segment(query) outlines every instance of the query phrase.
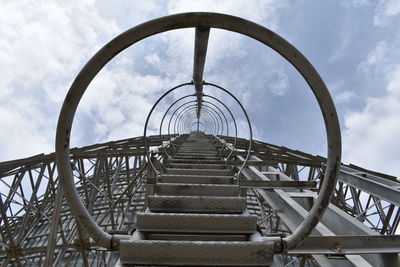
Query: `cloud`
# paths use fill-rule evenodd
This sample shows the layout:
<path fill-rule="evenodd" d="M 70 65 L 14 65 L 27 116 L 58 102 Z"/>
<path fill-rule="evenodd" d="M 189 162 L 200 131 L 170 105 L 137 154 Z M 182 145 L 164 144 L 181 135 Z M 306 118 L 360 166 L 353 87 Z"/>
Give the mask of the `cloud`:
<path fill-rule="evenodd" d="M 53 136 L 47 121 L 46 116 L 40 108 L 40 101 L 29 99 L 10 99 L 8 103 L 3 103 L 0 107 L 0 120 L 1 124 L 0 137 L 0 162 L 18 158 L 19 157 L 26 157 L 43 152 L 49 152 L 53 150 L 52 140 Z"/>
<path fill-rule="evenodd" d="M 348 103 L 352 101 L 356 96 L 356 94 L 352 91 L 344 90 L 346 91 L 343 91 L 334 96 L 335 103 L 337 104 Z"/>
<path fill-rule="evenodd" d="M 390 22 L 392 22 L 393 18 L 399 15 L 400 13 L 400 2 L 397 0 L 380 0 L 376 8 L 375 15 L 373 19 L 373 22 L 375 26 L 388 26 Z"/>
<path fill-rule="evenodd" d="M 389 45 L 380 41 L 367 57 L 367 59 L 360 64 L 360 70 L 367 73 L 373 73 L 379 77 L 385 90 L 379 97 L 371 97 L 366 100 L 365 106 L 361 111 L 348 113 L 345 119 L 345 129 L 343 134 L 344 144 L 344 159 L 368 168 L 390 174 L 400 177 L 400 171 L 397 166 L 400 166 L 400 152 L 398 148 L 400 128 L 400 64 L 395 62 L 396 58 L 392 56 L 400 52 L 389 49 Z"/>
<path fill-rule="evenodd" d="M 143 134 L 143 127 L 148 113 L 156 100 L 156 97 L 161 95 L 161 91 L 165 90 L 167 85 L 173 82 L 158 76 L 148 75 L 139 75 L 135 73 L 131 73 L 129 68 L 123 63 L 120 65 L 116 64 L 113 68 L 106 68 L 102 70 L 91 84 L 82 99 L 77 117 L 82 116 L 82 118 L 79 122 L 80 126 L 76 131 L 77 133 L 83 129 L 96 129 L 86 135 L 85 142 L 90 142 L 94 140 L 97 142 L 103 142 L 109 140 L 115 140 L 135 136 L 139 136 Z M 150 127 L 160 121 L 153 118 L 150 122 Z M 92 118 L 97 118 L 94 120 L 89 120 Z"/>
<path fill-rule="evenodd" d="M 365 6 L 370 4 L 370 1 L 368 0 L 341 0 L 340 3 L 347 7 L 354 7 Z"/>
<path fill-rule="evenodd" d="M 386 71 L 383 69 L 388 67 L 387 66 L 391 58 L 388 58 L 387 56 L 391 47 L 390 48 L 386 41 L 379 41 L 376 46 L 368 53 L 367 58 L 360 63 L 357 71 L 363 74 L 372 75 L 370 74 L 375 75 L 379 74 L 380 71 Z"/>
<path fill-rule="evenodd" d="M 58 111 L 70 83 L 89 56 L 104 43 L 118 32 L 118 28 L 113 21 L 106 21 L 97 15 L 92 2 L 86 1 L 55 2 L 51 1 L 25 1 L 0 2 L 1 15 L 0 20 L 0 67 L 1 71 L 0 90 L 1 122 L 2 122 L 0 144 L 1 150 L 0 160 L 4 160 L 52 151 L 53 147 Z"/>
<path fill-rule="evenodd" d="M 287 76 L 283 71 L 273 73 L 276 74 L 273 76 L 276 76 L 275 81 L 269 84 L 269 88 L 273 94 L 277 95 L 278 96 L 282 96 L 289 90 L 290 84 L 289 80 Z"/>
<path fill-rule="evenodd" d="M 375 1 L 363 0 L 340 0 L 342 5 L 348 8 L 354 8 L 367 7 L 373 10 L 372 22 L 374 26 L 383 27 L 390 25 L 393 21 L 400 13 L 400 2 L 397 0 L 379 0 Z"/>
<path fill-rule="evenodd" d="M 241 17 L 262 24 L 268 24 L 268 27 L 275 29 L 278 26 L 280 17 L 276 15 L 276 11 L 281 8 L 288 6 L 288 1 L 266 0 L 245 1 L 237 0 L 228 1 L 218 0 L 196 0 L 192 1 L 182 0 L 170 1 L 167 6 L 169 13 L 178 13 L 192 11 L 202 11 L 224 13 Z"/>
<path fill-rule="evenodd" d="M 278 32 L 288 32 L 297 21 L 284 24 L 281 17 L 284 12 L 292 12 L 287 1 L 270 0 L 266 1 L 185 1 L 181 0 L 162 3 L 155 1 L 140 2 L 122 1 L 115 3 L 107 1 L 45 1 L 21 0 L 0 3 L 0 66 L 2 70 L 0 82 L 0 118 L 2 125 L 0 136 L 0 161 L 33 154 L 52 151 L 58 114 L 67 90 L 78 72 L 91 56 L 103 45 L 124 30 L 153 18 L 174 13 L 192 11 L 208 11 L 226 13 L 252 20 Z M 142 135 L 144 121 L 152 105 L 162 92 L 180 83 L 191 81 L 193 59 L 194 29 L 185 29 L 166 33 L 143 40 L 133 47 L 126 50 L 102 70 L 89 87 L 80 105 L 74 124 L 72 136 L 72 146 L 76 146 Z M 253 122 L 256 135 L 284 145 L 287 140 L 290 146 L 306 150 L 321 142 L 312 136 L 313 141 L 307 141 L 312 135 L 310 128 L 318 126 L 313 115 L 306 109 L 315 102 L 302 102 L 310 95 L 301 95 L 305 81 L 290 72 L 294 70 L 278 56 L 256 42 L 234 33 L 213 29 L 211 33 L 205 70 L 205 80 L 218 83 L 232 91 L 245 105 Z M 362 147 L 360 141 L 391 140 L 392 136 L 384 132 L 368 130 L 367 135 L 363 130 L 372 122 L 381 125 L 381 119 L 395 131 L 397 126 L 395 121 L 397 94 L 395 83 L 398 71 L 394 62 L 398 57 L 398 43 L 382 39 L 359 66 L 357 75 L 369 82 L 366 86 L 377 88 L 378 82 L 384 80 L 386 84 L 385 90 L 375 90 L 373 96 L 366 100 L 346 88 L 352 88 L 352 84 L 333 92 L 334 98 L 349 112 L 346 116 L 344 135 L 351 147 Z M 331 64 L 346 60 L 355 37 L 351 34 L 335 35 L 339 44 L 338 53 L 321 58 L 317 57 L 321 51 L 310 51 L 311 59 L 320 60 L 315 66 L 330 67 L 320 63 L 327 61 Z M 394 1 L 373 8 L 376 24 L 390 28 L 391 23 L 398 13 Z M 316 29 L 306 23 L 315 23 L 314 19 L 294 28 L 300 31 L 284 37 L 306 36 Z M 149 125 L 149 131 L 155 134 L 166 103 L 161 103 Z M 356 156 L 361 153 L 348 149 L 348 158 L 354 162 L 359 161 L 368 165 L 375 158 L 372 154 L 370 161 Z M 225 95 L 213 89 L 208 89 L 210 93 L 220 97 L 233 107 L 234 102 Z M 309 40 L 296 38 L 293 44 L 301 48 L 309 47 Z M 371 5 L 363 1 L 357 0 L 347 7 L 352 8 Z M 356 110 L 352 105 L 355 100 L 366 103 L 364 108 Z M 381 141 L 370 144 L 372 148 L 387 147 Z M 291 138 L 295 131 L 304 132 L 304 138 Z M 349 72 L 339 78 L 345 82 L 349 75 L 355 74 Z M 353 20 L 347 19 L 341 29 L 345 29 Z M 331 69 L 322 69 L 322 76 Z M 175 96 L 184 94 L 179 92 Z"/>

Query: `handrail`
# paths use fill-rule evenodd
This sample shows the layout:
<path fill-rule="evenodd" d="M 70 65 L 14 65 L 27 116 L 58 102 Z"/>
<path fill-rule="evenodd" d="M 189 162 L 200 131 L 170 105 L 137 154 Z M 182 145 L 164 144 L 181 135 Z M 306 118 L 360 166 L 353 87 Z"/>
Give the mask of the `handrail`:
<path fill-rule="evenodd" d="M 146 121 L 144 127 L 144 131 L 143 135 L 144 139 L 144 146 L 146 154 L 146 156 L 153 170 L 157 173 L 158 173 L 153 163 L 150 158 L 149 152 L 149 148 L 147 140 L 147 129 L 149 121 L 153 112 L 155 108 L 164 97 L 176 90 L 183 87 L 183 86 L 192 85 L 192 83 L 190 82 L 188 83 L 183 83 L 172 88 L 163 94 L 153 105 L 147 116 Z"/>
<path fill-rule="evenodd" d="M 218 85 L 212 83 L 204 82 L 203 83 L 204 85 L 208 85 L 219 89 L 226 93 L 234 99 L 240 107 L 245 116 L 248 125 L 249 131 L 249 145 L 247 150 L 247 154 L 245 160 L 239 170 L 237 174 L 238 177 L 240 177 L 240 175 L 250 157 L 251 152 L 251 148 L 253 139 L 253 135 L 251 123 L 248 115 L 244 107 L 241 103 L 236 97 L 236 96 L 226 89 Z"/>
<path fill-rule="evenodd" d="M 184 99 L 191 96 L 195 97 L 197 95 L 193 94 L 188 94 L 178 99 L 170 105 L 164 114 L 160 123 L 159 130 L 160 139 L 161 139 L 162 129 L 164 120 L 169 111 L 175 104 Z M 166 153 L 169 159 L 171 157 L 163 145 L 163 142 L 161 142 L 164 153 Z"/>
<path fill-rule="evenodd" d="M 221 101 L 217 98 L 213 96 L 204 94 L 204 97 L 208 97 L 215 100 L 225 107 L 231 116 L 234 124 L 235 132 L 235 136 L 233 148 L 231 151 L 231 153 L 227 156 L 226 160 L 228 160 L 232 154 L 234 150 L 236 147 L 237 137 L 238 133 L 236 120 L 233 114 L 229 108 Z"/>
<path fill-rule="evenodd" d="M 206 103 L 210 104 L 216 108 L 222 115 L 225 121 L 226 127 L 226 135 L 229 135 L 229 126 L 228 121 L 225 115 L 221 109 L 216 105 L 213 103 L 209 101 L 205 101 L 203 100 L 204 103 Z M 221 121 L 221 125 L 223 126 L 223 124 Z M 222 134 L 220 135 L 223 135 L 223 131 L 222 129 Z M 202 96 L 205 97 L 205 95 Z M 221 120 L 222 122 L 222 119 Z"/>

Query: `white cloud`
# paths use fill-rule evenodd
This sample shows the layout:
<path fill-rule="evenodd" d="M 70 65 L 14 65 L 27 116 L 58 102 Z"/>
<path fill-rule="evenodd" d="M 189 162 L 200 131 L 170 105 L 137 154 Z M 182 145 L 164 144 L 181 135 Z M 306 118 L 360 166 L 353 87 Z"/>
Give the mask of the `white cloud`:
<path fill-rule="evenodd" d="M 103 45 L 125 29 L 160 15 L 190 11 L 211 11 L 231 14 L 247 18 L 275 29 L 280 21 L 275 11 L 285 6 L 286 2 L 273 0 L 244 3 L 243 1 L 181 1 L 169 2 L 164 5 L 155 1 L 133 4 L 129 1 L 124 1 L 112 6 L 106 1 L 68 1 L 58 2 L 50 0 L 39 1 L 27 0 L 0 2 L 0 67 L 1 71 L 0 88 L 0 99 L 2 121 L 1 156 L 3 160 L 30 154 L 52 151 L 59 109 L 69 87 L 76 75 L 89 58 Z M 88 89 L 81 103 L 74 123 L 71 141 L 72 146 L 80 146 L 84 144 L 127 137 L 142 134 L 142 127 L 148 111 L 157 95 L 171 86 L 191 80 L 192 59 L 194 36 L 193 29 L 170 32 L 155 38 L 143 45 L 136 45 L 134 49 L 123 53 L 96 77 Z M 220 30 L 213 30 L 210 39 L 206 70 L 220 69 L 220 61 L 225 58 L 246 56 L 246 49 L 243 48 L 242 37 Z M 26 139 L 20 128 L 23 124 L 29 126 L 31 145 L 18 146 L 9 140 L 21 142 Z M 4 104 L 10 103 L 10 99 L 26 104 L 26 109 Z M 155 112 L 151 127 L 156 128 L 155 122 L 160 116 L 160 112 Z M 153 69 L 150 75 L 147 69 Z"/>
<path fill-rule="evenodd" d="M 275 74 L 274 81 L 269 84 L 268 86 L 271 92 L 276 95 L 279 96 L 283 96 L 289 89 L 290 85 L 289 80 L 285 73 L 283 71 L 279 71 L 279 72 L 272 73 Z"/>
<path fill-rule="evenodd" d="M 245 1 L 239 0 L 224 1 L 222 0 L 194 0 L 192 1 L 182 0 L 176 1 L 168 1 L 168 9 L 169 13 L 178 13 L 192 11 L 200 11 L 224 13 L 241 17 L 262 24 L 268 24 L 267 27 L 275 29 L 277 27 L 280 18 L 276 14 L 277 9 L 284 7 L 288 5 L 288 1 L 266 0 Z"/>
<path fill-rule="evenodd" d="M 340 0 L 341 4 L 349 8 L 368 7 L 369 9 L 373 8 L 373 14 L 372 21 L 374 26 L 383 27 L 389 26 L 395 18 L 399 16 L 400 12 L 400 1 L 396 0 L 378 0 L 374 1 L 366 0 Z"/>
<path fill-rule="evenodd" d="M 52 151 L 58 112 L 67 90 L 83 64 L 103 45 L 125 29 L 160 15 L 191 11 L 209 11 L 231 14 L 254 21 L 274 30 L 279 28 L 281 19 L 278 11 L 288 5 L 286 1 L 219 1 L 173 1 L 163 4 L 152 1 L 137 4 L 134 10 L 130 1 L 119 2 L 117 11 L 108 1 L 70 1 L 58 2 L 47 0 L 42 1 L 23 0 L 19 1 L 0 2 L 0 76 L 0 119 L 2 126 L 0 137 L 1 160 Z M 191 79 L 194 29 L 169 32 L 157 37 L 122 54 L 99 74 L 90 86 L 79 107 L 72 135 L 73 146 L 142 135 L 144 121 L 157 96 L 168 88 Z M 251 82 L 266 82 L 258 87 L 268 87 L 271 93 L 277 95 L 285 95 L 291 86 L 291 78 L 284 72 L 285 68 L 279 68 L 276 59 L 260 53 L 261 66 L 255 61 L 247 62 L 257 46 L 250 46 L 237 34 L 212 29 L 206 65 L 207 80 L 227 85 L 251 110 L 257 107 L 251 103 L 258 97 L 250 97 L 246 87 Z M 377 114 L 387 114 L 386 122 L 396 128 L 395 117 L 390 115 L 397 111 L 393 97 L 396 90 L 393 65 L 388 60 L 387 51 L 396 50 L 392 44 L 381 42 L 359 68 L 359 73 L 382 75 L 382 68 L 387 76 L 387 96 L 368 100 L 365 109 L 347 116 L 345 136 L 350 143 L 358 144 L 362 138 L 373 139 L 372 135 L 366 136 L 362 129 L 369 123 L 380 118 Z M 344 91 L 334 96 L 337 102 L 347 103 L 355 97 L 351 91 Z M 396 8 L 380 10 L 383 15 L 391 18 L 397 15 Z M 155 129 L 162 113 L 156 110 L 150 128 Z M 237 67 L 221 65 L 231 59 L 238 59 Z M 385 102 L 394 104 L 379 109 L 380 103 Z M 214 90 L 209 90 L 219 96 L 228 97 Z M 344 50 L 352 39 L 345 39 Z M 255 128 L 258 136 L 265 129 Z M 356 1 L 356 5 L 364 5 L 364 1 Z M 246 62 L 247 66 L 239 66 L 238 62 Z M 264 77 L 257 81 L 260 72 Z M 384 136 L 380 131 L 375 134 Z M 358 154 L 354 152 L 349 158 Z"/>
<path fill-rule="evenodd" d="M 363 6 L 371 4 L 369 0 L 341 0 L 340 3 L 347 7 L 354 7 Z"/>
<path fill-rule="evenodd" d="M 367 99 L 365 107 L 362 111 L 348 114 L 345 119 L 345 129 L 343 134 L 344 144 L 344 160 L 350 161 L 355 164 L 358 164 L 367 168 L 398 176 L 400 178 L 400 152 L 399 148 L 400 126 L 400 63 L 395 65 L 387 66 L 383 81 L 386 85 L 386 95 Z"/>
<path fill-rule="evenodd" d="M 161 91 L 166 90 L 166 86 L 172 82 L 167 79 L 164 79 L 159 76 L 147 75 L 141 75 L 130 72 L 130 67 L 124 63 L 120 64 L 116 63 L 112 69 L 106 67 L 101 71 L 90 85 L 82 99 L 77 116 L 96 118 L 94 121 L 85 122 L 84 127 L 89 128 L 93 127 L 98 130 L 89 134 L 93 139 L 102 142 L 108 140 L 113 140 L 142 135 L 144 123 L 148 113 L 156 100 L 156 96 L 161 95 Z M 156 119 L 152 118 L 151 123 L 155 123 Z M 75 132 L 83 130 L 79 128 Z"/>
<path fill-rule="evenodd" d="M 106 21 L 99 17 L 90 1 L 77 1 L 63 2 L 22 0 L 18 1 L 0 2 L 0 63 L 1 75 L 0 79 L 1 133 L 0 143 L 1 149 L 0 161 L 40 153 L 53 151 L 53 147 L 57 116 L 61 103 L 72 80 L 84 63 L 97 49 L 118 32 L 118 28 L 113 21 Z"/>
<path fill-rule="evenodd" d="M 241 17 L 261 24 L 270 29 L 274 30 L 278 27 L 280 16 L 276 15 L 278 10 L 287 6 L 287 1 L 279 1 L 273 0 L 263 1 L 259 0 L 255 1 L 247 1 L 235 0 L 231 1 L 211 0 L 204 1 L 196 0 L 191 1 L 183 0 L 168 2 L 167 8 L 169 14 L 177 13 L 198 11 L 205 12 L 214 12 L 227 14 Z M 242 44 L 245 37 L 224 30 L 212 29 L 210 35 L 206 61 L 206 71 L 216 67 L 222 59 L 230 57 L 243 57 L 247 55 L 246 47 Z M 194 29 L 180 31 L 173 35 L 169 36 L 169 41 L 170 47 L 169 56 L 176 62 L 181 62 L 178 66 L 174 65 L 178 70 L 182 69 L 186 70 L 192 67 L 192 55 L 194 40 Z M 186 38 L 189 36 L 193 36 L 192 38 Z M 170 52 L 175 50 L 175 53 Z"/>
<path fill-rule="evenodd" d="M 375 17 L 374 15 L 373 22 L 375 26 L 386 26 L 391 22 L 392 22 L 393 18 L 399 15 L 400 13 L 400 1 L 396 0 L 380 0 L 376 8 Z"/>
<path fill-rule="evenodd" d="M 8 103 L 0 105 L 0 120 L 1 124 L 0 137 L 0 162 L 15 159 L 21 157 L 26 157 L 45 152 L 49 152 L 53 150 L 53 139 L 54 137 L 50 129 L 56 125 L 49 125 L 46 114 L 43 113 L 40 109 L 40 103 L 38 100 L 30 99 L 10 99 Z"/>
<path fill-rule="evenodd" d="M 147 62 L 153 65 L 158 66 L 160 63 L 160 59 L 159 54 L 158 56 L 155 52 L 154 54 L 147 55 L 145 58 Z"/>
<path fill-rule="evenodd" d="M 374 49 L 369 52 L 366 59 L 359 64 L 358 69 L 357 71 L 362 73 L 365 74 L 369 75 L 371 74 L 376 75 L 381 71 L 385 71 L 384 68 L 387 68 L 389 61 L 393 59 L 388 57 L 388 53 L 390 52 L 391 48 L 385 41 L 380 41 L 375 47 Z"/>
<path fill-rule="evenodd" d="M 334 96 L 335 103 L 338 104 L 348 103 L 353 100 L 356 96 L 356 94 L 352 91 L 345 90 L 335 95 Z"/>

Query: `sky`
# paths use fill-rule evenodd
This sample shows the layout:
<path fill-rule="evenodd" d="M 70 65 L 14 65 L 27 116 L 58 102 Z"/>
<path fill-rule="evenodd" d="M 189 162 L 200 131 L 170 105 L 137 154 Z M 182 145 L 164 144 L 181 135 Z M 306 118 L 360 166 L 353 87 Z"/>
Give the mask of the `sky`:
<path fill-rule="evenodd" d="M 276 32 L 302 52 L 317 69 L 330 91 L 336 105 L 341 124 L 343 145 L 342 161 L 400 177 L 400 0 L 375 1 L 353 0 L 332 1 L 284 0 L 244 1 L 240 0 L 222 1 L 217 0 L 137 1 L 105 1 L 0 0 L 0 162 L 54 151 L 55 131 L 59 112 L 64 98 L 73 80 L 90 57 L 111 39 L 134 26 L 158 17 L 181 12 L 198 11 L 218 12 L 237 16 L 250 20 Z M 251 118 L 255 139 L 326 157 L 326 135 L 322 118 L 318 105 L 305 81 L 291 65 L 269 48 L 249 38 L 227 31 L 211 29 L 204 78 L 208 82 L 216 83 L 230 90 L 242 101 Z M 101 71 L 90 85 L 81 102 L 74 121 L 70 147 L 76 147 L 142 135 L 144 122 L 152 105 L 163 92 L 177 85 L 191 80 L 193 63 L 194 28 L 168 32 L 145 39 L 122 52 Z M 162 104 L 152 118 L 150 128 L 154 130 L 166 104 Z M 247 137 L 246 124 L 240 119 L 240 135 Z M 207 92 L 221 96 L 227 103 L 233 104 L 231 100 L 207 87 Z M 184 88 L 181 93 L 192 93 L 194 88 Z"/>

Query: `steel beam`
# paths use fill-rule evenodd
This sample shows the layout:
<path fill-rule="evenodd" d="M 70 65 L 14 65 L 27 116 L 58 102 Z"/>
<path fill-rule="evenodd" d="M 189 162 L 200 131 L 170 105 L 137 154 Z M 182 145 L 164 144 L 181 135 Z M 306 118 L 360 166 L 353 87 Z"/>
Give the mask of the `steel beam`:
<path fill-rule="evenodd" d="M 296 199 L 291 197 L 289 193 L 281 189 L 274 189 L 271 191 L 257 189 L 257 191 L 261 196 L 277 214 L 291 231 L 294 231 L 307 215 L 310 208 L 310 206 L 305 205 L 310 198 L 304 198 Z M 360 222 L 355 220 L 347 221 L 352 217 L 330 204 L 327 211 L 321 221 L 311 233 L 311 236 L 316 236 L 320 237 L 325 236 L 335 236 L 338 232 L 337 227 L 341 229 L 340 235 L 352 234 L 355 230 L 359 235 L 362 231 L 364 235 L 373 234 L 373 231 L 369 229 Z M 388 257 L 382 257 L 371 255 L 364 256 L 366 257 L 345 255 L 346 259 L 356 266 L 368 266 L 368 264 L 383 264 L 383 262 L 393 261 L 397 261 L 398 257 L 394 257 L 393 254 L 388 254 Z M 242 172 L 248 180 L 257 180 L 261 181 L 269 179 L 254 167 L 248 167 Z M 279 179 L 286 181 L 293 181 L 291 178 L 273 168 L 269 167 L 270 170 L 279 173 Z M 336 220 L 330 223 L 327 217 L 334 211 L 336 214 Z M 321 264 L 323 263 L 319 257 L 313 257 Z M 307 254 L 312 254 L 312 250 L 310 250 Z M 290 249 L 288 253 L 293 253 Z M 336 265 L 336 264 L 332 262 L 330 263 Z M 340 263 L 338 266 L 342 266 Z"/>
<path fill-rule="evenodd" d="M 196 27 L 195 32 L 194 58 L 193 73 L 193 80 L 195 87 L 196 94 L 197 100 L 197 117 L 199 120 L 201 110 L 203 90 L 203 76 L 204 68 L 206 57 L 208 43 L 210 28 L 208 27 Z"/>
<path fill-rule="evenodd" d="M 283 188 L 302 189 L 306 189 L 315 188 L 317 184 L 317 182 L 313 181 L 277 181 L 269 180 L 271 181 L 257 180 L 240 180 L 238 185 L 242 188 L 255 188 L 270 189 Z"/>
<path fill-rule="evenodd" d="M 290 251 L 290 253 L 295 254 L 361 254 L 390 253 L 400 253 L 400 235 L 386 236 L 388 235 L 378 235 L 372 236 L 368 235 L 364 236 L 358 235 L 351 235 L 349 236 L 310 236 L 305 239 L 300 246 Z"/>
<path fill-rule="evenodd" d="M 352 168 L 342 166 L 339 173 L 339 180 L 349 185 L 357 188 L 361 190 L 377 197 L 395 205 L 400 207 L 400 190 L 399 183 L 363 172 L 351 169 Z"/>

